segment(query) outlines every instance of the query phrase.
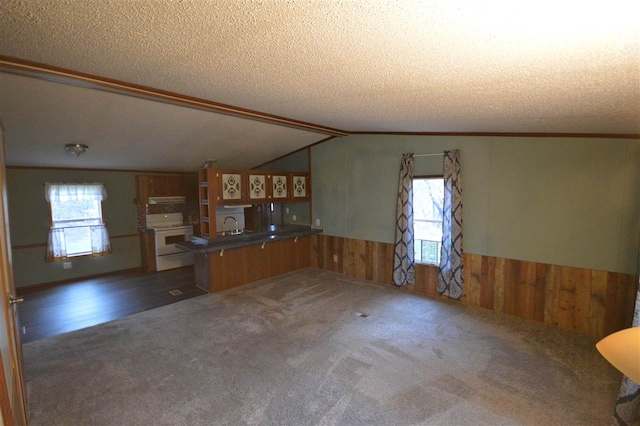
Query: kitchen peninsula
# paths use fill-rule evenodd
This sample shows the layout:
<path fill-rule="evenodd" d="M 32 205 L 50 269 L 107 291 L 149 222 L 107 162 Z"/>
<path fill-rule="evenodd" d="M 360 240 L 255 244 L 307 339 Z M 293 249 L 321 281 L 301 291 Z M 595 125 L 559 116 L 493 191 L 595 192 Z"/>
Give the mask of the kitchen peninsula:
<path fill-rule="evenodd" d="M 206 291 L 213 292 L 224 290 L 262 279 L 278 275 L 298 269 L 312 266 L 312 238 L 323 231 L 309 226 L 293 225 L 269 226 L 266 230 L 259 232 L 248 232 L 242 235 L 230 235 L 207 240 L 203 239 L 178 243 L 177 246 L 193 253 L 196 285 Z"/>

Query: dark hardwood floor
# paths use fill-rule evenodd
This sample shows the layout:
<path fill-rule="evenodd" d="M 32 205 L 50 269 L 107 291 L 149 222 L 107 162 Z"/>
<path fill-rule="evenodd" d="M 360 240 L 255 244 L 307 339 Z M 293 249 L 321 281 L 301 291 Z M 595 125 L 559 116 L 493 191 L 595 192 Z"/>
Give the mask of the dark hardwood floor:
<path fill-rule="evenodd" d="M 131 272 L 32 289 L 17 289 L 18 295 L 24 297 L 24 302 L 18 306 L 20 326 L 26 328 L 26 333 L 21 336 L 21 342 L 26 343 L 110 321 L 136 313 L 173 303 L 207 293 L 196 286 L 192 266 L 154 273 Z M 169 291 L 179 290 L 183 293 L 175 296 Z"/>

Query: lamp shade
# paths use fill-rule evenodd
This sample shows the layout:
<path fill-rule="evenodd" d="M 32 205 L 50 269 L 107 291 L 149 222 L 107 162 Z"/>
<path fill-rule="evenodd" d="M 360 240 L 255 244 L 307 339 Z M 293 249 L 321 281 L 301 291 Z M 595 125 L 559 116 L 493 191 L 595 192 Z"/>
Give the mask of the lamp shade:
<path fill-rule="evenodd" d="M 637 383 L 640 383 L 640 327 L 632 327 L 612 334 L 604 338 L 595 345 L 602 356 L 625 375 Z"/>

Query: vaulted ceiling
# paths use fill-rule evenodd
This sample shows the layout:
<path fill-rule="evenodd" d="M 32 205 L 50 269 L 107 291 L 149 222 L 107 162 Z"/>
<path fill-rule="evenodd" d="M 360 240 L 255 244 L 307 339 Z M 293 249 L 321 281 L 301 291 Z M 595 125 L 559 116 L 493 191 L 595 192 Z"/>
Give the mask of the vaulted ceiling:
<path fill-rule="evenodd" d="M 0 117 L 4 124 L 8 164 L 131 169 L 194 170 L 206 160 L 216 159 L 221 167 L 250 167 L 324 139 L 336 128 L 344 132 L 434 132 L 640 134 L 640 3 L 634 0 L 564 2 L 541 0 L 535 2 L 451 0 L 413 1 L 390 0 L 258 1 L 87 0 L 67 1 L 34 1 L 0 0 Z M 26 61 L 119 81 L 293 120 L 284 125 L 187 105 L 163 102 L 60 81 L 49 73 L 20 71 L 11 64 Z M 86 143 L 90 150 L 77 160 L 62 153 L 64 143 Z M 317 126 L 297 126 L 297 122 L 311 123 Z"/>

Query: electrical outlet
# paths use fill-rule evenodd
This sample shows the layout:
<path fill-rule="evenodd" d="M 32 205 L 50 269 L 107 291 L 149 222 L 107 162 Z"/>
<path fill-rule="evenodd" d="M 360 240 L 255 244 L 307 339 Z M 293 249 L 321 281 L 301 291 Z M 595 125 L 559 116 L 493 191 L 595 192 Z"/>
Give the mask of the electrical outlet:
<path fill-rule="evenodd" d="M 289 214 L 289 208 L 287 208 L 289 207 L 285 208 L 285 213 L 288 214 Z"/>
<path fill-rule="evenodd" d="M 315 221 L 315 225 L 318 226 L 320 226 L 320 219 L 316 219 Z"/>
<path fill-rule="evenodd" d="M 334 263 L 338 263 L 338 256 L 339 255 L 335 254 L 333 256 L 333 261 Z"/>
<path fill-rule="evenodd" d="M 72 267 L 72 262 L 63 262 L 63 269 L 71 269 Z"/>
<path fill-rule="evenodd" d="M 292 219 L 294 222 L 297 220 L 297 216 L 295 215 L 294 216 L 293 214 Z"/>

